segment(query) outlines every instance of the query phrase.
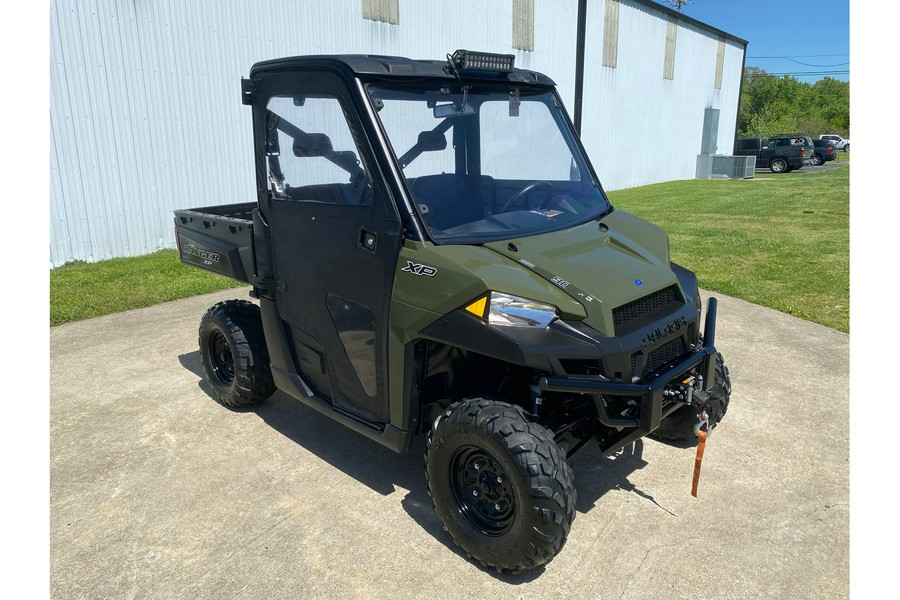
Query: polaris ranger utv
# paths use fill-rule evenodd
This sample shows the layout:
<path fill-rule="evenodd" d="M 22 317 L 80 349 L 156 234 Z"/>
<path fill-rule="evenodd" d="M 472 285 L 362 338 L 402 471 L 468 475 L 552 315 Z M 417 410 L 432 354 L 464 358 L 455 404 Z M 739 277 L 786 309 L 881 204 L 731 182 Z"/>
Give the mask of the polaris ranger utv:
<path fill-rule="evenodd" d="M 730 392 L 728 371 L 714 346 L 717 301 L 709 299 L 701 337 L 701 302 L 695 275 L 670 261 L 667 236 L 662 229 L 610 205 L 549 77 L 513 67 L 513 56 L 457 51 L 444 62 L 357 55 L 292 57 L 257 63 L 242 84 L 243 103 L 252 106 L 257 202 L 175 211 L 177 242 L 182 262 L 250 284 L 257 303 L 235 299 L 214 305 L 200 320 L 199 343 L 203 368 L 217 401 L 229 406 L 249 406 L 267 399 L 277 388 L 360 433 L 400 453 L 410 449 L 416 435 L 427 435 L 424 470 L 436 512 L 455 542 L 484 565 L 513 573 L 547 563 L 562 548 L 575 515 L 576 489 L 567 458 L 591 441 L 607 456 L 646 435 L 687 440 L 716 426 L 727 410 Z"/>

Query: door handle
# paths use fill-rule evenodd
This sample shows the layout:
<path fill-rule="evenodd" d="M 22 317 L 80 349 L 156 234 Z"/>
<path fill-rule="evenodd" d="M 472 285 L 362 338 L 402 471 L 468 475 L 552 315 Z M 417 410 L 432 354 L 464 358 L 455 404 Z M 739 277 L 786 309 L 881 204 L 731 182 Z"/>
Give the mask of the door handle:
<path fill-rule="evenodd" d="M 376 233 L 369 231 L 364 227 L 360 229 L 358 244 L 361 249 L 371 254 L 375 254 L 377 249 L 378 238 Z"/>

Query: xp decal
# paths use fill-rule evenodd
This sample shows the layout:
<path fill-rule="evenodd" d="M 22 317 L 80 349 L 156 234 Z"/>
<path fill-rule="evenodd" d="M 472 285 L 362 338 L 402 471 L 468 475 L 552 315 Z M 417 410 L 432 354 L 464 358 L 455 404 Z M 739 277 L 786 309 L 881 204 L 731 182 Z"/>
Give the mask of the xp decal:
<path fill-rule="evenodd" d="M 407 265 L 400 270 L 420 276 L 434 277 L 437 273 L 437 269 L 433 267 L 422 264 L 418 264 L 407 260 Z"/>

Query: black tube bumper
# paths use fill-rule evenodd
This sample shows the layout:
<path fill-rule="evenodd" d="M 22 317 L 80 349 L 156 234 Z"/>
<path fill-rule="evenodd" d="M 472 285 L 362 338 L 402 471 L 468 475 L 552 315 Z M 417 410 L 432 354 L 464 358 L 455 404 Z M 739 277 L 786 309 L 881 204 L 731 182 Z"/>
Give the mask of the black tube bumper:
<path fill-rule="evenodd" d="M 538 381 L 541 391 L 589 394 L 593 395 L 600 422 L 609 427 L 638 427 L 647 432 L 655 430 L 665 415 L 663 411 L 664 400 L 663 391 L 666 386 L 685 374 L 691 372 L 696 372 L 703 376 L 704 386 L 711 386 L 714 380 L 715 358 L 715 331 L 717 302 L 716 298 L 709 298 L 704 327 L 704 344 L 698 351 L 673 365 L 651 380 L 643 383 L 631 383 L 570 378 L 543 377 Z M 609 415 L 602 397 L 603 394 L 639 398 L 640 414 L 639 418 L 629 418 Z M 668 407 L 666 414 L 678 408 L 682 404 L 673 404 Z"/>

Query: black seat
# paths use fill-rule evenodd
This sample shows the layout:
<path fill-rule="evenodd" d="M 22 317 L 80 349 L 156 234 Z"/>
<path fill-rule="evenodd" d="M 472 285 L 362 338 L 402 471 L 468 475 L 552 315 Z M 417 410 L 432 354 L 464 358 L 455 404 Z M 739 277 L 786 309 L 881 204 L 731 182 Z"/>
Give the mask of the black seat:
<path fill-rule="evenodd" d="M 410 189 L 427 225 L 433 229 L 446 230 L 464 224 L 484 219 L 484 209 L 480 193 L 477 187 L 469 184 L 465 178 L 455 174 L 438 174 L 418 177 L 410 180 Z"/>

